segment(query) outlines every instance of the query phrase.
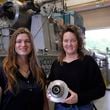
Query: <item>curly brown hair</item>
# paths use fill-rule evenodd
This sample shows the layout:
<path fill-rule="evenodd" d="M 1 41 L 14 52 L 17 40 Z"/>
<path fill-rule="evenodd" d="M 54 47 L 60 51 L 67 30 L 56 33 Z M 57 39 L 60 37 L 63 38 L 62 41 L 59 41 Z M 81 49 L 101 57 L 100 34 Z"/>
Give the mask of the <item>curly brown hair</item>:
<path fill-rule="evenodd" d="M 66 55 L 66 54 L 63 48 L 63 37 L 66 32 L 69 32 L 74 33 L 77 39 L 78 43 L 78 48 L 77 53 L 78 51 L 79 58 L 83 58 L 84 54 L 82 51 L 83 47 L 84 47 L 84 43 L 82 37 L 81 36 L 81 32 L 79 27 L 75 25 L 69 25 L 71 24 L 67 25 L 64 25 L 64 28 L 63 26 L 62 31 L 60 35 L 60 53 L 58 57 L 58 59 L 62 65 L 63 59 Z"/>

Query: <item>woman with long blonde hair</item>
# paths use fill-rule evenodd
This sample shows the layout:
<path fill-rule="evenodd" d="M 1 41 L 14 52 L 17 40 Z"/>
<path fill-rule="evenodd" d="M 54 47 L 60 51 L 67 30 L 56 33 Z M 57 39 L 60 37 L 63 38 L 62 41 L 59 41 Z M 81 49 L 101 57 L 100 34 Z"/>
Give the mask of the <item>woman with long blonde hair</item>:
<path fill-rule="evenodd" d="M 45 80 L 45 76 L 39 65 L 37 61 L 37 57 L 35 52 L 32 34 L 31 33 L 27 28 L 21 28 L 23 27 L 19 28 L 12 34 L 12 35 L 10 39 L 8 54 L 3 61 L 3 66 L 4 67 L 0 68 L 0 75 L 3 77 L 0 77 L 1 82 L 3 82 L 0 85 L 2 89 L 2 95 L 1 106 L 0 110 L 48 110 L 48 102 L 46 98 L 45 91 L 45 84 L 46 84 Z"/>

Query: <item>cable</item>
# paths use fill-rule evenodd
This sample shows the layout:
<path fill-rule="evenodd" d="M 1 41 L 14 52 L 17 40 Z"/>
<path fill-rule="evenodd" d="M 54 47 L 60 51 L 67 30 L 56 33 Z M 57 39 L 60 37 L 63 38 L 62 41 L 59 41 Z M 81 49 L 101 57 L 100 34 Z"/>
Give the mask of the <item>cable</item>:
<path fill-rule="evenodd" d="M 42 28 L 48 20 L 52 15 L 56 7 L 55 6 L 54 4 L 53 7 L 49 14 L 48 15 L 47 19 L 43 22 L 41 26 L 34 36 L 33 38 L 35 38 L 41 30 Z"/>

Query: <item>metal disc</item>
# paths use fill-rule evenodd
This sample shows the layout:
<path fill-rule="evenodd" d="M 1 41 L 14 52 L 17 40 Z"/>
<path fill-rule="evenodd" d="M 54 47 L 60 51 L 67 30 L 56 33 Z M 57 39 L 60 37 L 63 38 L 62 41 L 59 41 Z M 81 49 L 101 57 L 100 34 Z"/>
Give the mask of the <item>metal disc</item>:
<path fill-rule="evenodd" d="M 47 97 L 50 101 L 55 102 L 62 102 L 66 99 L 64 98 L 67 98 L 69 89 L 67 85 L 64 81 L 60 80 L 55 80 L 53 81 L 49 84 L 49 85 L 47 89 Z"/>

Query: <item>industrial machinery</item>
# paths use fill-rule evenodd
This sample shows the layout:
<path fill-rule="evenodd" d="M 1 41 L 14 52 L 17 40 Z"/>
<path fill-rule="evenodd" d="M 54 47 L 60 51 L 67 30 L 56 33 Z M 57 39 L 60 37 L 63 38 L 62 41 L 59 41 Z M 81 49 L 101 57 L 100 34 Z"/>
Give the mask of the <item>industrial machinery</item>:
<path fill-rule="evenodd" d="M 6 0 L 4 3 L 0 4 L 0 47 L 0 56 L 4 56 L 7 54 L 8 44 L 12 33 L 19 27 L 27 27 L 32 33 L 36 50 L 38 52 L 39 56 L 40 62 L 44 68 L 46 72 L 47 76 L 48 75 L 52 61 L 56 58 L 56 55 L 59 50 L 59 44 L 58 46 L 59 38 L 59 32 L 60 32 L 63 25 L 66 24 L 75 24 L 82 28 L 84 28 L 83 22 L 83 18 L 77 12 L 73 11 L 68 11 L 68 10 L 63 0 L 43 0 L 42 2 L 38 2 L 34 0 L 26 0 L 25 2 L 21 2 L 18 0 Z M 51 62 L 47 63 L 47 62 L 51 60 Z"/>
<path fill-rule="evenodd" d="M 68 11 L 66 6 L 62 2 L 62 0 L 47 0 L 40 2 L 39 2 L 32 0 L 28 0 L 24 2 L 21 2 L 17 0 L 7 0 L 7 1 L 0 5 L 0 21 L 1 45 L 5 44 L 3 43 L 2 42 L 4 38 L 3 37 L 10 36 L 14 30 L 18 28 L 19 27 L 26 27 L 31 30 L 32 33 L 35 40 L 35 44 L 37 48 L 36 48 L 39 52 L 43 50 L 47 49 L 50 53 L 54 51 L 58 51 L 58 35 L 57 35 L 61 28 L 61 25 L 66 24 L 75 24 L 81 27 L 83 27 L 83 18 L 78 13 L 74 11 L 70 12 Z M 1 48 L 7 50 L 6 48 L 2 46 Z M 39 42 L 40 40 L 40 44 Z"/>

